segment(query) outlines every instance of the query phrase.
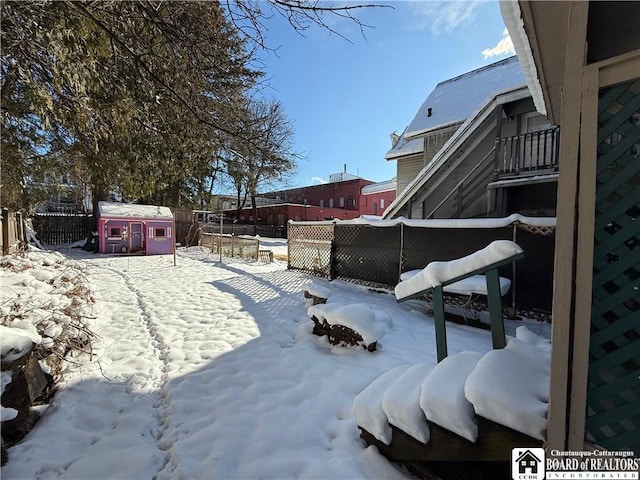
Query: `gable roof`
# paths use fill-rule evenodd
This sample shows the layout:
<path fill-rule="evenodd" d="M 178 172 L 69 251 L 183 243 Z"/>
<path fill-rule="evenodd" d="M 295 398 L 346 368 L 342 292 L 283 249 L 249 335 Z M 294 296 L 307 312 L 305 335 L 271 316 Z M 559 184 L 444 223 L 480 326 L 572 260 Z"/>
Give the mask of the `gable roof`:
<path fill-rule="evenodd" d="M 166 219 L 173 220 L 173 215 L 169 207 L 151 205 L 131 204 L 110 202 L 100 201 L 98 204 L 99 216 L 104 217 L 129 218 L 143 218 Z"/>
<path fill-rule="evenodd" d="M 410 154 L 421 153 L 423 149 L 422 139 L 418 137 L 437 130 L 462 123 L 483 103 L 490 97 L 495 97 L 498 93 L 526 85 L 517 57 L 514 56 L 439 83 L 420 107 L 414 118 L 395 145 L 385 155 L 386 160 Z"/>
<path fill-rule="evenodd" d="M 457 149 L 489 120 L 492 113 L 498 104 L 517 100 L 531 96 L 526 86 L 513 88 L 509 91 L 502 91 L 488 97 L 455 132 L 443 146 L 423 168 L 413 180 L 397 195 L 395 200 L 389 205 L 383 215 L 385 219 L 393 217 L 412 195 L 428 181 Z"/>

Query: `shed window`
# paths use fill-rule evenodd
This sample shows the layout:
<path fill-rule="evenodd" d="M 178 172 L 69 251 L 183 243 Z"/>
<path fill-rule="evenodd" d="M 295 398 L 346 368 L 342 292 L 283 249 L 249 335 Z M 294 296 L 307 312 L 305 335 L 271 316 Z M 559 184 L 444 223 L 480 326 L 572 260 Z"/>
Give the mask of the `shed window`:
<path fill-rule="evenodd" d="M 110 227 L 109 230 L 109 237 L 118 237 L 121 235 L 121 231 L 120 227 Z"/>
<path fill-rule="evenodd" d="M 166 229 L 163 227 L 155 227 L 154 230 L 154 238 L 166 238 Z"/>

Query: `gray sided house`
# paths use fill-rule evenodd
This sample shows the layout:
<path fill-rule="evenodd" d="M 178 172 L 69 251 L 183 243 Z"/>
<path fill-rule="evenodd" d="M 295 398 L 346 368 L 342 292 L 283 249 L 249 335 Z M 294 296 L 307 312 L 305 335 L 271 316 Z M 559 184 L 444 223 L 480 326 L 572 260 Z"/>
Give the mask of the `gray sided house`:
<path fill-rule="evenodd" d="M 385 212 L 384 218 L 406 217 L 415 219 L 448 218 L 501 217 L 516 213 L 532 216 L 555 216 L 557 171 L 558 129 L 536 110 L 515 56 L 439 83 L 421 106 L 413 120 L 386 155 L 387 160 L 397 161 L 398 196 Z"/>

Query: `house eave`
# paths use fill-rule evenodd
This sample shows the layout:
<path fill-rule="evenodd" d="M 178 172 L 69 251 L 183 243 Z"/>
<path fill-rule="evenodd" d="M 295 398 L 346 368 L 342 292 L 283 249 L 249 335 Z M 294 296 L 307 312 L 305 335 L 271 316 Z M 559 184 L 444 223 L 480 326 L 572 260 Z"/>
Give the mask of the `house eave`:
<path fill-rule="evenodd" d="M 542 113 L 543 107 L 547 117 L 554 124 L 560 124 L 560 117 L 565 66 L 564 60 L 568 33 L 566 26 L 569 22 L 571 1 L 538 2 L 518 0 L 500 0 L 500 6 L 503 19 L 513 41 L 516 52 L 527 83 L 533 94 L 536 107 Z"/>
<path fill-rule="evenodd" d="M 425 137 L 429 135 L 434 134 L 442 130 L 446 129 L 463 124 L 465 120 L 464 118 L 457 120 L 440 125 L 434 128 L 430 128 L 416 131 L 405 134 L 405 139 L 410 140 L 415 139 L 421 137 Z"/>

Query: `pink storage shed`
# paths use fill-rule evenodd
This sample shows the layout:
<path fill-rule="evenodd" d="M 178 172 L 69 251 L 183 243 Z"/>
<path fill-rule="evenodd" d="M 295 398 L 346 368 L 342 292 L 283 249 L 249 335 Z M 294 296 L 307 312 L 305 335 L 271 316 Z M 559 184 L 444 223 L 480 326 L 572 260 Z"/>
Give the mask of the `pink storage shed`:
<path fill-rule="evenodd" d="M 99 253 L 143 253 L 148 255 L 169 254 L 173 253 L 175 243 L 174 236 L 175 228 L 173 214 L 169 208 L 161 206 L 103 202 L 99 202 L 98 211 Z"/>

